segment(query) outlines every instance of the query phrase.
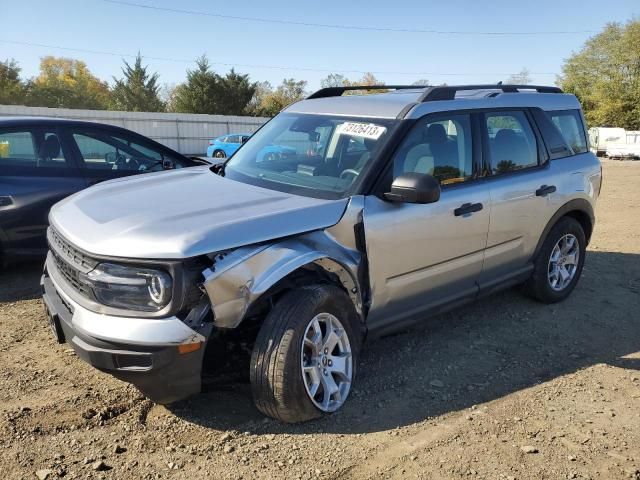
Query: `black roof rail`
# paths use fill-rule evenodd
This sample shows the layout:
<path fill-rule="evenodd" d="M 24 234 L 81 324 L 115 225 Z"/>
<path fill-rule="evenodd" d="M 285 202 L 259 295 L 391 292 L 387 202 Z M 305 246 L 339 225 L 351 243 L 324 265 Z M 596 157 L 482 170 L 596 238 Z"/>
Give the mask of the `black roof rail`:
<path fill-rule="evenodd" d="M 539 93 L 563 93 L 562 88 L 550 86 L 526 85 L 496 84 L 481 84 L 479 85 L 440 86 L 428 87 L 418 99 L 418 102 L 422 102 L 442 100 L 453 100 L 458 91 L 479 90 L 500 90 L 504 93 L 517 93 L 521 90 L 534 90 Z"/>
<path fill-rule="evenodd" d="M 354 85 L 352 86 L 343 86 L 322 88 L 306 98 L 308 99 L 312 99 L 342 96 L 346 91 L 369 90 L 391 90 L 414 89 L 420 90 L 425 88 L 424 86 L 410 85 Z"/>

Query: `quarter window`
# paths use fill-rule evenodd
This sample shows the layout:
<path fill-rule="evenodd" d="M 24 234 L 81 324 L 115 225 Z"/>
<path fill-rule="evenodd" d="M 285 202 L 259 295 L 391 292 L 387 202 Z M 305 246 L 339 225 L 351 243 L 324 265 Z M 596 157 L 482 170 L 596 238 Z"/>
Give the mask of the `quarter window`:
<path fill-rule="evenodd" d="M 411 172 L 427 174 L 431 175 L 439 181 L 441 185 L 453 184 L 463 182 L 473 177 L 473 163 L 472 138 L 470 116 L 458 114 L 434 119 L 420 120 L 403 142 L 394 159 L 394 176 Z"/>
<path fill-rule="evenodd" d="M 536 137 L 524 113 L 518 111 L 514 112 L 498 112 L 486 114 L 485 118 L 488 137 L 488 146 L 491 171 L 495 174 L 499 174 L 528 168 L 538 165 L 538 158 Z"/>
<path fill-rule="evenodd" d="M 547 112 L 547 114 L 552 121 L 562 134 L 565 140 L 572 150 L 574 154 L 584 153 L 588 150 L 587 145 L 586 138 L 580 117 L 579 112 L 575 110 L 568 111 L 555 111 Z"/>

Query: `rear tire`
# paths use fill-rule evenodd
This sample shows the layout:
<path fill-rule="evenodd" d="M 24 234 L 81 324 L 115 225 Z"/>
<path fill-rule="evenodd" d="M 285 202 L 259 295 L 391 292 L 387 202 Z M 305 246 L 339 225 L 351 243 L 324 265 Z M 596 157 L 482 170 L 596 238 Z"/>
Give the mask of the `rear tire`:
<path fill-rule="evenodd" d="M 344 291 L 334 285 L 314 285 L 293 290 L 285 294 L 266 317 L 256 340 L 251 360 L 250 379 L 255 406 L 264 414 L 280 421 L 291 423 L 307 421 L 338 410 L 345 402 L 355 378 L 357 360 L 362 340 L 358 326 L 358 317 L 351 299 Z M 321 330 L 319 324 L 325 324 Z"/>
<path fill-rule="evenodd" d="M 221 150 L 217 150 L 213 153 L 213 157 L 216 158 L 223 159 L 221 158 L 226 158 L 226 154 Z"/>
<path fill-rule="evenodd" d="M 524 289 L 527 294 L 541 302 L 548 304 L 561 301 L 568 297 L 575 287 L 581 274 L 584 264 L 586 248 L 586 237 L 583 229 L 578 221 L 570 217 L 562 217 L 553 227 L 547 236 L 534 263 L 534 271 L 529 280 L 524 284 Z"/>

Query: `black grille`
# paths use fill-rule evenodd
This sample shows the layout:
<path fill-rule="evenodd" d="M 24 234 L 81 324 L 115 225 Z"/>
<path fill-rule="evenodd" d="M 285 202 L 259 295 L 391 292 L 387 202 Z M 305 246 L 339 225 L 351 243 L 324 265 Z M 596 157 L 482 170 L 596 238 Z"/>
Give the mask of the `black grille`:
<path fill-rule="evenodd" d="M 98 262 L 74 247 L 61 236 L 51 227 L 48 228 L 48 239 L 51 250 L 64 259 L 68 263 L 82 272 L 86 273 L 94 269 Z"/>
<path fill-rule="evenodd" d="M 80 275 L 94 269 L 98 262 L 80 251 L 74 247 L 57 233 L 51 226 L 47 234 L 50 248 L 50 252 L 58 271 L 71 287 L 78 292 L 86 297 L 91 298 L 92 293 L 88 286 L 80 280 Z"/>

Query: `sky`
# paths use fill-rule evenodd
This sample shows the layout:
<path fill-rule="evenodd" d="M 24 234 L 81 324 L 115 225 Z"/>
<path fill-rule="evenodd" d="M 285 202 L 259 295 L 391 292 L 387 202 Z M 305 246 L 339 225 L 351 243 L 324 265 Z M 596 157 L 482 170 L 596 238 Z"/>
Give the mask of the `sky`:
<path fill-rule="evenodd" d="M 159 73 L 161 84 L 174 84 L 184 81 L 186 69 L 193 68 L 196 57 L 206 53 L 216 72 L 223 74 L 234 66 L 237 72 L 249 74 L 252 80 L 279 84 L 283 78 L 307 79 L 310 92 L 320 86 L 320 80 L 330 73 L 340 73 L 355 80 L 368 70 L 388 84 L 404 84 L 427 78 L 432 84 L 495 83 L 527 67 L 534 83 L 553 85 L 565 59 L 580 48 L 588 38 L 601 30 L 607 22 L 623 22 L 640 17 L 640 0 L 540 0 L 525 2 L 509 0 L 397 0 L 392 2 L 345 0 L 299 1 L 238 0 L 225 2 L 197 0 L 128 0 L 124 2 L 157 7 L 152 9 L 105 0 L 0 0 L 0 60 L 13 57 L 22 68 L 22 77 L 28 78 L 37 74 L 40 58 L 46 55 L 64 56 L 83 60 L 97 77 L 112 83 L 112 76 L 121 77 L 122 58 L 130 62 L 139 50 L 151 70 Z M 266 21 L 219 17 L 215 15 L 259 18 Z M 308 24 L 340 25 L 358 28 L 332 28 Z M 163 8 L 200 12 L 196 14 L 162 10 Z"/>

